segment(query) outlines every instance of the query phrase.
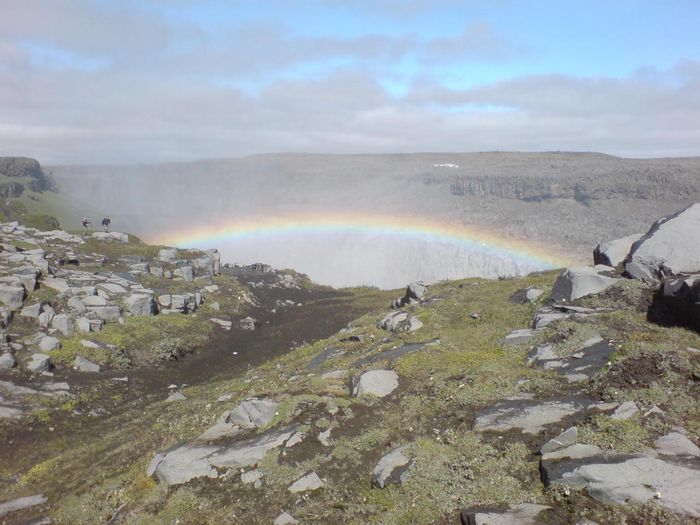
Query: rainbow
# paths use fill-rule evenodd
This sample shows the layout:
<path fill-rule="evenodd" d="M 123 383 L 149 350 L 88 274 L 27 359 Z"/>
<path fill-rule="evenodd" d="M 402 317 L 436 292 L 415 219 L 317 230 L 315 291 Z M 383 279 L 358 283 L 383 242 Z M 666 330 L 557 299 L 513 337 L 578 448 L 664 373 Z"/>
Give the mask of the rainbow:
<path fill-rule="evenodd" d="M 482 225 L 465 225 L 450 221 L 418 217 L 359 212 L 355 213 L 325 212 L 273 216 L 240 218 L 162 233 L 147 239 L 149 243 L 187 248 L 212 248 L 225 243 L 267 239 L 277 236 L 287 237 L 316 235 L 353 234 L 455 244 L 469 251 L 474 251 L 490 256 L 517 261 L 541 268 L 557 268 L 569 265 L 573 262 L 552 251 L 523 240 L 503 236 Z"/>

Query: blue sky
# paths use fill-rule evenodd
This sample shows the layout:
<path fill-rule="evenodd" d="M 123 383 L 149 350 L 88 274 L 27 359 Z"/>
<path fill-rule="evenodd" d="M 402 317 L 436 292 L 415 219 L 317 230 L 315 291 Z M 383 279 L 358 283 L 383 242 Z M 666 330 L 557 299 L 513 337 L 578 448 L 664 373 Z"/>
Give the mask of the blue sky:
<path fill-rule="evenodd" d="M 273 151 L 368 152 L 510 150 L 596 150 L 625 156 L 700 155 L 700 2 L 590 1 L 530 1 L 324 0 L 263 0 L 254 2 L 162 0 L 3 0 L 0 9 L 0 139 L 9 154 L 35 155 L 49 162 L 140 162 L 234 156 Z"/>

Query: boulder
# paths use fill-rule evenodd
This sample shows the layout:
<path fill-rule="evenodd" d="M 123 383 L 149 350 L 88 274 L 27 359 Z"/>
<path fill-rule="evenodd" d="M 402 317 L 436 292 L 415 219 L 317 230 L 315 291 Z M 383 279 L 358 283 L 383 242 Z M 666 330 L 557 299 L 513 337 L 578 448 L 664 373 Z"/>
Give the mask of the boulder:
<path fill-rule="evenodd" d="M 400 308 L 406 305 L 416 302 L 420 302 L 424 297 L 427 292 L 428 287 L 424 283 L 419 281 L 410 283 L 407 288 L 403 297 L 395 299 L 392 303 L 392 308 Z"/>
<path fill-rule="evenodd" d="M 627 420 L 632 418 L 639 413 L 639 409 L 634 401 L 625 401 L 617 408 L 611 416 L 612 419 L 621 420 Z"/>
<path fill-rule="evenodd" d="M 409 317 L 408 313 L 401 311 L 396 311 L 388 314 L 378 321 L 377 326 L 382 329 L 393 332 L 412 332 L 422 327 L 423 323 L 415 316 Z"/>
<path fill-rule="evenodd" d="M 42 311 L 43 303 L 35 303 L 35 304 L 23 307 L 19 314 L 21 317 L 25 317 L 37 319 Z"/>
<path fill-rule="evenodd" d="M 64 293 L 69 291 L 70 287 L 68 283 L 65 279 L 56 278 L 52 277 L 46 277 L 42 283 L 42 285 L 52 289 L 60 293 Z"/>
<path fill-rule="evenodd" d="M 624 505 L 635 504 L 642 505 L 654 499 L 661 505 L 675 513 L 696 518 L 700 517 L 700 500 L 697 496 L 697 488 L 700 484 L 700 470 L 692 464 L 682 465 L 650 456 L 620 456 L 620 457 L 600 455 L 586 458 L 565 458 L 560 461 L 554 461 L 542 468 L 546 484 L 556 482 L 575 490 L 586 490 L 591 497 L 606 504 L 615 504 Z"/>
<path fill-rule="evenodd" d="M 594 265 L 604 265 L 614 268 L 623 263 L 629 252 L 633 244 L 642 237 L 642 233 L 635 234 L 603 243 L 597 245 L 593 252 L 593 257 Z"/>
<path fill-rule="evenodd" d="M 22 306 L 26 294 L 24 287 L 4 284 L 0 284 L 0 302 L 11 310 L 17 310 Z"/>
<path fill-rule="evenodd" d="M 288 487 L 288 491 L 293 493 L 306 492 L 316 490 L 324 486 L 324 483 L 315 472 L 311 472 L 298 480 Z"/>
<path fill-rule="evenodd" d="M 686 273 L 700 273 L 700 244 L 697 240 L 700 229 L 700 203 L 696 203 L 668 217 L 663 218 L 654 223 L 648 232 L 633 244 L 625 264 L 626 273 L 633 278 L 651 281 L 657 281 L 662 277 Z"/>
<path fill-rule="evenodd" d="M 133 315 L 142 316 L 149 316 L 156 312 L 156 305 L 152 294 L 135 292 L 125 298 L 125 309 Z"/>
<path fill-rule="evenodd" d="M 38 345 L 40 350 L 47 352 L 55 349 L 61 346 L 60 340 L 55 337 L 49 336 L 43 336 Z"/>
<path fill-rule="evenodd" d="M 569 446 L 573 445 L 577 442 L 578 436 L 578 428 L 574 426 L 568 429 L 549 441 L 544 445 L 540 449 L 541 454 L 548 454 Z"/>
<path fill-rule="evenodd" d="M 372 483 L 375 487 L 382 488 L 390 484 L 402 484 L 412 463 L 412 459 L 407 455 L 408 445 L 403 446 L 395 449 L 382 457 L 373 470 Z"/>
<path fill-rule="evenodd" d="M 50 326 L 54 316 L 55 316 L 55 312 L 53 308 L 45 304 L 42 310 L 37 319 L 39 324 L 42 328 L 47 328 Z"/>
<path fill-rule="evenodd" d="M 119 232 L 94 232 L 92 235 L 93 238 L 104 241 L 113 241 L 125 243 L 129 243 L 129 238 L 127 234 Z"/>
<path fill-rule="evenodd" d="M 34 373 L 39 373 L 47 371 L 51 368 L 51 361 L 50 356 L 40 353 L 33 353 L 31 360 L 27 364 L 27 369 Z"/>
<path fill-rule="evenodd" d="M 182 279 L 187 282 L 191 282 L 194 281 L 194 270 L 192 266 L 183 266 L 185 267 L 178 268 L 173 271 L 173 275 Z"/>
<path fill-rule="evenodd" d="M 534 303 L 544 292 L 543 290 L 536 288 L 532 287 L 528 287 L 517 291 L 510 297 L 511 302 L 518 304 Z"/>
<path fill-rule="evenodd" d="M 676 326 L 683 326 L 691 329 L 700 332 L 700 274 L 665 280 L 661 287 L 655 294 L 649 311 L 648 319 L 658 324 Z"/>
<path fill-rule="evenodd" d="M 40 494 L 38 495 L 24 497 L 0 503 L 0 518 L 4 518 L 8 513 L 24 510 L 33 507 L 46 504 L 48 502 L 47 498 Z"/>
<path fill-rule="evenodd" d="M 288 512 L 283 512 L 274 520 L 273 525 L 294 525 L 300 523 L 292 516 Z"/>
<path fill-rule="evenodd" d="M 594 267 L 582 267 L 568 268 L 563 271 L 557 279 L 552 290 L 551 299 L 555 301 L 571 301 L 589 295 L 599 293 L 620 280 L 602 274 L 605 272 L 610 272 L 610 267 L 599 265 Z"/>
<path fill-rule="evenodd" d="M 68 315 L 64 314 L 60 314 L 54 316 L 51 322 L 52 327 L 58 329 L 63 335 L 67 337 L 71 337 L 75 332 L 75 326 L 73 320 Z"/>
<path fill-rule="evenodd" d="M 87 309 L 84 303 L 77 297 L 72 297 L 68 299 L 67 306 L 75 313 L 79 315 L 85 313 Z"/>
<path fill-rule="evenodd" d="M 91 323 L 89 319 L 84 317 L 80 317 L 75 320 L 75 322 L 76 326 L 79 332 L 82 333 L 89 333 L 91 330 Z"/>
<path fill-rule="evenodd" d="M 506 510 L 501 511 L 491 510 L 467 509 L 463 510 L 461 514 L 462 523 L 465 525 L 539 525 L 546 522 L 539 517 L 542 513 L 551 508 L 543 505 L 528 503 L 520 503 L 522 504 L 512 505 Z"/>
<path fill-rule="evenodd" d="M 16 362 L 13 356 L 10 352 L 4 352 L 0 357 L 0 370 L 9 370 L 15 366 Z"/>
<path fill-rule="evenodd" d="M 101 368 L 99 364 L 96 364 L 81 356 L 77 355 L 75 358 L 73 366 L 76 370 L 84 372 L 94 372 L 92 373 L 100 372 Z"/>
<path fill-rule="evenodd" d="M 158 256 L 158 260 L 169 263 L 174 261 L 177 257 L 177 249 L 173 248 L 160 249 Z"/>
<path fill-rule="evenodd" d="M 247 317 L 245 318 L 240 320 L 239 323 L 240 328 L 251 331 L 255 330 L 257 325 L 257 320 L 251 317 Z"/>
<path fill-rule="evenodd" d="M 271 422 L 275 415 L 279 404 L 270 400 L 260 399 L 250 399 L 242 402 L 235 408 L 229 412 L 226 418 L 226 422 L 239 425 L 242 428 L 255 428 L 264 426 Z"/>
<path fill-rule="evenodd" d="M 558 423 L 564 419 L 584 410 L 587 406 L 587 401 L 582 399 L 559 399 L 543 401 L 531 399 L 524 397 L 516 397 L 502 400 L 477 414 L 473 426 L 474 430 L 504 432 L 516 429 L 528 434 L 535 435 L 539 433 L 550 424 Z"/>
<path fill-rule="evenodd" d="M 665 456 L 687 456 L 700 457 L 700 448 L 684 435 L 679 432 L 672 432 L 664 436 L 660 437 L 654 442 L 654 446 L 658 453 Z"/>
<path fill-rule="evenodd" d="M 398 386 L 398 374 L 392 370 L 373 370 L 364 373 L 356 381 L 353 388 L 353 395 L 357 397 L 362 395 L 369 394 L 379 397 L 385 397 L 395 390 Z"/>
<path fill-rule="evenodd" d="M 244 484 L 253 484 L 258 481 L 263 477 L 263 472 L 258 469 L 254 469 L 241 474 L 241 482 Z"/>
<path fill-rule="evenodd" d="M 171 394 L 167 397 L 165 401 L 168 403 L 186 400 L 187 399 L 185 395 L 181 392 L 180 391 L 176 391 Z"/>

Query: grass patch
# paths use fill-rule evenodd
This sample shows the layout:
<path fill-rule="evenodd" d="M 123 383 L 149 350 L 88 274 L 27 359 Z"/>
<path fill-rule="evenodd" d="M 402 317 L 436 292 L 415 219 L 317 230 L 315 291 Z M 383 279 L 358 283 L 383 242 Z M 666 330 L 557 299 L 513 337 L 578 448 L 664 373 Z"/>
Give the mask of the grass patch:
<path fill-rule="evenodd" d="M 643 452 L 648 446 L 649 438 L 648 431 L 640 424 L 632 420 L 616 420 L 604 415 L 597 415 L 588 423 L 579 428 L 579 442 L 596 445 L 604 449 L 614 450 L 621 453 Z"/>

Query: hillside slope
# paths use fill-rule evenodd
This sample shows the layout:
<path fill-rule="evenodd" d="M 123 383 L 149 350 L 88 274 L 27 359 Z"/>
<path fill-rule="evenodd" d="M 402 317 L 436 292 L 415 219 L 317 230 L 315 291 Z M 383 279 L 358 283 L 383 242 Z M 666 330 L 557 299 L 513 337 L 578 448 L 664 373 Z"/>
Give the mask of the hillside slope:
<path fill-rule="evenodd" d="M 243 523 L 480 523 L 509 518 L 515 523 L 696 523 L 700 521 L 698 425 L 699 334 L 686 328 L 654 325 L 647 318 L 659 286 L 635 280 L 604 277 L 602 291 L 562 302 L 559 271 L 501 280 L 467 279 L 391 292 L 319 287 L 300 274 L 258 264 L 248 267 L 221 266 L 218 253 L 149 246 L 122 234 L 81 237 L 59 231 L 43 233 L 14 223 L 1 225 L 5 345 L 0 374 L 0 480 L 0 523 L 21 523 L 48 516 L 56 523 L 200 524 Z"/>

